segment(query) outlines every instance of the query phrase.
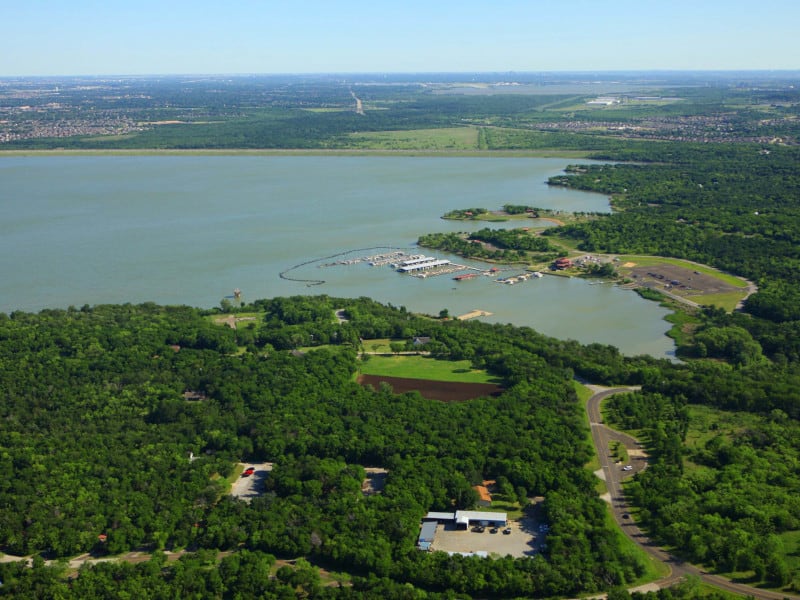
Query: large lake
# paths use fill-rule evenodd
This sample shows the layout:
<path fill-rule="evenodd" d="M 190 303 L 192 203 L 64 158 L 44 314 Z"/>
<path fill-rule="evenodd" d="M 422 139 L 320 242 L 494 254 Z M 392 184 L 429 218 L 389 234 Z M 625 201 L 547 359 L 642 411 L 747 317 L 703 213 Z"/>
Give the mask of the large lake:
<path fill-rule="evenodd" d="M 437 314 L 445 307 L 454 315 L 481 308 L 494 314 L 484 320 L 530 326 L 554 337 L 613 344 L 627 354 L 672 355 L 674 345 L 666 335 L 665 310 L 627 290 L 550 276 L 509 287 L 483 277 L 457 284 L 448 276 L 423 279 L 399 275 L 387 267 L 351 266 L 321 267 L 334 253 L 383 246 L 412 250 L 419 234 L 482 227 L 439 219 L 448 210 L 467 207 L 499 208 L 507 202 L 570 211 L 609 211 L 607 197 L 546 186 L 545 181 L 568 165 L 566 159 L 510 158 L 250 156 L 50 156 L 0 158 L 0 310 L 4 312 L 104 303 L 145 302 L 212 307 L 239 287 L 247 300 L 281 295 L 318 294 L 347 297 L 368 296 L 416 311 Z M 322 259 L 290 272 L 292 277 L 326 280 L 318 286 L 279 278 L 279 272 L 311 259 Z M 364 250 L 351 253 L 351 257 L 378 253 Z"/>

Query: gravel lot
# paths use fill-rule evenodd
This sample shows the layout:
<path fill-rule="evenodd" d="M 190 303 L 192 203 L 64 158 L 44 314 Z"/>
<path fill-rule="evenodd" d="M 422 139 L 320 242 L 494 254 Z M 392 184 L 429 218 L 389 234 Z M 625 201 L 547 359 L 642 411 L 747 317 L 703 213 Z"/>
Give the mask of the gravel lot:
<path fill-rule="evenodd" d="M 240 477 L 233 485 L 231 491 L 232 495 L 248 502 L 260 495 L 264 492 L 264 483 L 269 473 L 272 469 L 274 463 L 240 463 L 244 468 L 251 467 L 255 467 L 255 472 L 250 477 Z"/>
<path fill-rule="evenodd" d="M 539 531 L 539 526 L 535 520 L 530 518 L 524 518 L 520 521 L 512 521 L 508 523 L 512 533 L 508 535 L 502 533 L 502 528 L 496 533 L 492 534 L 488 526 L 483 533 L 477 533 L 470 530 L 456 529 L 454 524 L 439 525 L 432 546 L 432 551 L 460 552 L 473 552 L 484 551 L 492 555 L 504 556 L 509 555 L 516 557 L 533 556 L 539 551 L 545 535 Z"/>

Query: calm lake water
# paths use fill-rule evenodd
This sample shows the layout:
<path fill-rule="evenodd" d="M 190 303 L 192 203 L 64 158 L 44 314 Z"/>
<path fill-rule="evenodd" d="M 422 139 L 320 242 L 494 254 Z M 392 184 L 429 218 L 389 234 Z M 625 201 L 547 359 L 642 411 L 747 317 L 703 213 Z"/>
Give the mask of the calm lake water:
<path fill-rule="evenodd" d="M 333 254 L 382 246 L 412 250 L 420 233 L 458 231 L 486 226 L 439 219 L 448 210 L 467 207 L 498 208 L 509 202 L 567 211 L 609 211 L 607 197 L 546 186 L 547 177 L 562 173 L 566 159 L 492 158 L 254 156 L 158 156 L 106 157 L 60 156 L 0 158 L 0 312 L 101 303 L 152 302 L 212 307 L 238 287 L 247 299 L 300 294 L 322 294 L 345 297 L 368 296 L 416 311 L 436 314 L 445 307 L 454 315 L 481 308 L 494 314 L 484 320 L 530 326 L 552 336 L 617 345 L 626 354 L 672 355 L 673 343 L 666 336 L 665 310 L 631 292 L 574 279 L 547 277 L 507 287 L 484 277 L 456 284 L 449 276 L 422 279 L 400 276 L 388 267 L 351 266 L 321 267 Z M 278 273 L 311 259 L 320 260 L 291 271 L 291 277 L 326 280 L 318 286 L 281 279 Z M 378 253 L 364 250 L 351 253 L 351 257 Z"/>

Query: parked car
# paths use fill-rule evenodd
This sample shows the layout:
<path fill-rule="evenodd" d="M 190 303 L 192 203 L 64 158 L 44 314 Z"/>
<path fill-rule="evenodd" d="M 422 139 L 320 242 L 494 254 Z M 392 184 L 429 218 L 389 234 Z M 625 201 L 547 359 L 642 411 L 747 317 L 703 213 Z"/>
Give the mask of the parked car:
<path fill-rule="evenodd" d="M 494 534 L 498 533 L 498 527 L 493 527 L 490 529 L 490 533 L 492 534 Z"/>
<path fill-rule="evenodd" d="M 254 474 L 256 468 L 252 467 L 248 467 L 243 471 L 242 476 L 243 477 L 248 477 Z"/>
<path fill-rule="evenodd" d="M 503 532 L 504 535 L 510 535 L 512 530 L 510 529 L 512 528 L 508 527 L 504 529 Z"/>
<path fill-rule="evenodd" d="M 622 468 L 623 471 L 630 471 L 633 469 L 632 465 L 627 465 Z"/>

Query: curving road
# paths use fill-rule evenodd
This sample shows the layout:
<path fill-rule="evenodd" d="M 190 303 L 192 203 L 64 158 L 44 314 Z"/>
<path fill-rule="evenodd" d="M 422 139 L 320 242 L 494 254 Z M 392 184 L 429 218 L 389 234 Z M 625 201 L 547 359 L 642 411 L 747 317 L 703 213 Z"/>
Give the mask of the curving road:
<path fill-rule="evenodd" d="M 641 445 L 635 438 L 607 427 L 603 422 L 601 411 L 601 404 L 604 399 L 614 394 L 634 391 L 634 388 L 618 388 L 602 389 L 595 386 L 589 386 L 594 390 L 599 390 L 588 400 L 587 409 L 593 441 L 600 461 L 611 500 L 612 514 L 623 532 L 646 552 L 653 557 L 667 564 L 671 570 L 671 574 L 655 583 L 661 588 L 672 586 L 688 576 L 694 576 L 706 583 L 730 592 L 765 600 L 780 600 L 800 597 L 782 592 L 775 592 L 735 583 L 725 578 L 707 573 L 656 546 L 627 515 L 629 508 L 623 494 L 621 482 L 625 478 L 632 476 L 646 467 L 646 459 L 642 456 L 632 458 L 639 453 Z M 634 470 L 622 471 L 622 466 L 614 463 L 614 459 L 609 450 L 611 441 L 621 441 L 632 457 L 630 463 Z"/>

